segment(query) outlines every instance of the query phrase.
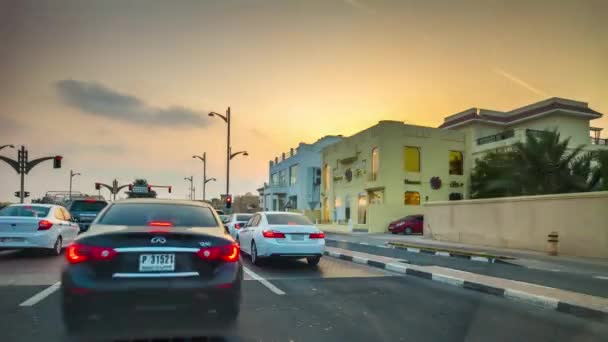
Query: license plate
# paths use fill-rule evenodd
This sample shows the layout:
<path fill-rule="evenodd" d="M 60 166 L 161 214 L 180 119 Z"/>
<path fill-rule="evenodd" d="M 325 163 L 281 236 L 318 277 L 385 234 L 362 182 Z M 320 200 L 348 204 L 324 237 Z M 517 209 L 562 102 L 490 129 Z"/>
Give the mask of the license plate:
<path fill-rule="evenodd" d="M 302 234 L 292 234 L 291 236 L 291 240 L 294 241 L 303 241 L 304 239 L 304 235 Z"/>
<path fill-rule="evenodd" d="M 8 238 L 0 238 L 0 242 L 22 242 L 23 240 L 23 238 L 10 238 L 6 237 Z"/>
<path fill-rule="evenodd" d="M 174 271 L 175 267 L 175 254 L 140 254 L 139 271 L 142 272 L 155 272 L 170 271 Z"/>

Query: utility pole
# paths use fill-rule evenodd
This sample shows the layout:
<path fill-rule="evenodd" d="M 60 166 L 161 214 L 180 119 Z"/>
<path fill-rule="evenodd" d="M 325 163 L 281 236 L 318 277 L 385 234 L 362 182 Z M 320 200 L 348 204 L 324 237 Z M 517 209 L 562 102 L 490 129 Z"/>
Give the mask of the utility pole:
<path fill-rule="evenodd" d="M 17 161 L 0 155 L 0 159 L 10 165 L 20 176 L 20 192 L 19 190 L 20 203 L 24 203 L 25 191 L 25 176 L 33 168 L 39 164 L 44 161 L 53 159 L 54 161 L 53 168 L 61 168 L 61 162 L 63 157 L 59 155 L 47 157 L 40 158 L 29 161 L 28 154 L 28 150 L 22 145 L 18 152 L 18 156 Z M 13 146 L 11 145 L 5 145 L 1 147 L 3 148 L 7 146 Z"/>
<path fill-rule="evenodd" d="M 183 179 L 190 182 L 190 191 L 189 198 L 190 200 L 194 200 L 193 197 L 193 176 L 189 176 L 191 177 L 186 177 Z"/>
<path fill-rule="evenodd" d="M 75 172 L 72 171 L 74 170 L 70 170 L 70 175 L 69 192 L 69 199 L 71 202 L 72 198 L 72 187 L 73 177 L 79 175 L 77 176 L 81 175 L 81 173 Z"/>

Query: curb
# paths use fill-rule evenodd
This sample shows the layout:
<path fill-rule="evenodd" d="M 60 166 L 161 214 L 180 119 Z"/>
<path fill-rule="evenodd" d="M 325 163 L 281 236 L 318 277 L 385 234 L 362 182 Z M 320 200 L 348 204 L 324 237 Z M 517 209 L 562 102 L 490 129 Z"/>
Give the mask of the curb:
<path fill-rule="evenodd" d="M 492 263 L 499 263 L 522 267 L 521 266 L 507 261 L 508 260 L 515 260 L 515 258 L 478 252 L 472 252 L 457 250 L 453 250 L 441 248 L 436 248 L 425 246 L 389 241 L 387 244 L 392 247 L 406 250 L 413 253 L 423 253 L 433 255 L 467 259 L 473 261 Z"/>
<path fill-rule="evenodd" d="M 422 271 L 410 267 L 406 264 L 396 262 L 394 263 L 386 263 L 346 254 L 328 251 L 324 251 L 324 255 L 360 264 L 364 264 L 369 266 L 418 277 L 466 289 L 500 297 L 519 302 L 530 304 L 587 319 L 608 322 L 608 311 L 602 311 L 592 308 L 560 301 L 557 299 L 506 288 L 499 288 L 450 276 Z"/>

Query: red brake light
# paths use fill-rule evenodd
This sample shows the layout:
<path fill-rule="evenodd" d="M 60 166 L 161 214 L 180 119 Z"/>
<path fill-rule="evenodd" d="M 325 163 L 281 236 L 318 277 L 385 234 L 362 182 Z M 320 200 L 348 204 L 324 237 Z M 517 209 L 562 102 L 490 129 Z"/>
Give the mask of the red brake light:
<path fill-rule="evenodd" d="M 94 203 L 98 201 L 94 199 L 93 199 L 86 199 L 85 202 L 88 203 Z"/>
<path fill-rule="evenodd" d="M 280 232 L 269 230 L 264 230 L 262 233 L 264 238 L 285 238 L 285 234 Z"/>
<path fill-rule="evenodd" d="M 150 221 L 149 223 L 148 221 L 148 226 L 163 227 L 172 227 L 173 225 L 174 224 L 170 221 Z"/>
<path fill-rule="evenodd" d="M 310 239 L 321 239 L 325 238 L 324 232 L 320 232 L 318 233 L 311 233 L 309 236 Z"/>
<path fill-rule="evenodd" d="M 243 224 L 237 223 L 235 223 L 234 226 L 235 229 L 239 229 L 242 228 Z"/>
<path fill-rule="evenodd" d="M 53 223 L 47 220 L 41 220 L 39 221 L 38 230 L 46 230 L 50 229 L 53 225 Z"/>
<path fill-rule="evenodd" d="M 196 253 L 199 258 L 204 260 L 215 261 L 219 260 L 227 262 L 236 262 L 239 258 L 240 248 L 238 244 L 234 243 L 230 245 L 209 247 L 207 248 L 202 248 Z"/>
<path fill-rule="evenodd" d="M 118 253 L 113 249 L 108 247 L 101 247 L 89 246 L 75 243 L 68 246 L 66 252 L 66 257 L 69 263 L 74 264 L 90 260 L 100 261 L 113 259 Z"/>

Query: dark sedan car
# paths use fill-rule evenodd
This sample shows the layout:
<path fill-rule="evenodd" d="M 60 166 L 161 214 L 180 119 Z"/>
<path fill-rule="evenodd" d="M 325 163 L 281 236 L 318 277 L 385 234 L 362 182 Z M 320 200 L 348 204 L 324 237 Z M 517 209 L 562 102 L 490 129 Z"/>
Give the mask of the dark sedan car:
<path fill-rule="evenodd" d="M 423 215 L 411 215 L 392 222 L 389 225 L 388 230 L 394 234 L 401 233 L 408 234 L 423 234 Z"/>
<path fill-rule="evenodd" d="M 93 199 L 79 199 L 68 202 L 67 207 L 68 211 L 72 214 L 74 221 L 78 223 L 80 230 L 80 232 L 84 232 L 88 230 L 91 224 L 99 213 L 107 206 L 107 202 L 103 200 Z"/>
<path fill-rule="evenodd" d="M 197 328 L 211 322 L 213 326 L 231 326 L 239 314 L 243 273 L 239 247 L 226 231 L 211 207 L 206 204 L 192 201 L 180 201 L 140 199 L 114 202 L 104 209 L 88 231 L 82 234 L 66 250 L 67 263 L 62 273 L 62 308 L 65 325 L 71 334 L 78 335 L 100 327 L 112 327 L 104 331 L 118 334 L 139 327 L 147 333 L 154 331 L 156 337 L 162 336 L 163 329 L 167 329 L 167 334 L 175 336 L 177 327 L 190 320 Z"/>

